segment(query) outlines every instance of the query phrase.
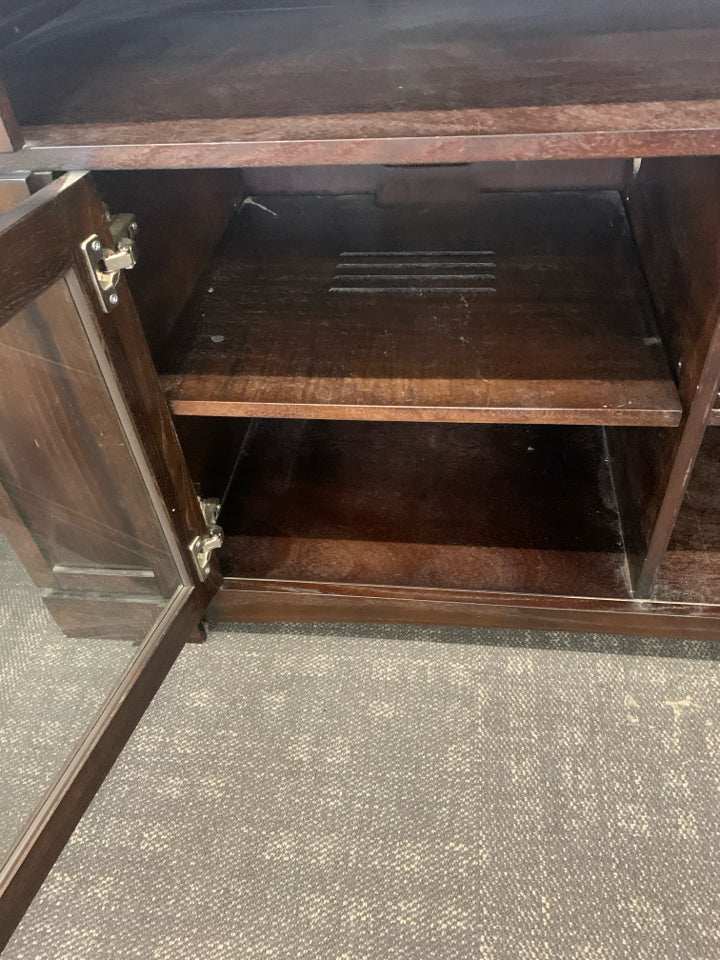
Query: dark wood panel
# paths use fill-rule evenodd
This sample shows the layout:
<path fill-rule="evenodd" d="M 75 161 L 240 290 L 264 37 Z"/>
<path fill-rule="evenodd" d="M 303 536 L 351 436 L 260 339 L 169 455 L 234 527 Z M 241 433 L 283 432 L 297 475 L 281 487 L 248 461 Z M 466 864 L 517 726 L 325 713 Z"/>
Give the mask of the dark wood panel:
<path fill-rule="evenodd" d="M 262 580 L 368 584 L 525 593 L 529 592 L 600 596 L 626 596 L 625 563 L 601 429 L 460 425 L 258 420 L 251 426 L 234 483 L 220 517 L 227 539 L 220 558 L 224 576 Z"/>
<path fill-rule="evenodd" d="M 672 637 L 716 641 L 720 630 L 720 609 L 716 607 L 696 607 L 648 602 L 593 600 L 498 594 L 463 596 L 446 591 L 421 591 L 344 588 L 334 585 L 324 589 L 318 585 L 260 585 L 255 581 L 228 578 L 208 609 L 209 621 L 290 622 L 312 622 L 415 623 L 419 624 L 622 634 L 658 637 Z"/>
<path fill-rule="evenodd" d="M 205 528 L 192 484 L 127 288 L 121 283 L 119 305 L 112 315 L 101 314 L 80 251 L 80 240 L 97 231 L 108 246 L 111 241 L 100 203 L 87 177 L 72 175 L 58 180 L 0 217 L 0 255 L 6 283 L 0 292 L 0 328 L 5 364 L 0 393 L 3 399 L 3 481 L 17 514 L 28 525 L 50 568 L 72 568 L 74 573 L 53 578 L 54 585 L 79 587 L 79 568 L 96 568 L 85 587 L 93 590 L 99 585 L 97 569 L 109 568 L 101 591 L 138 592 L 132 579 L 112 576 L 119 568 L 153 570 L 159 590 L 166 594 L 177 584 L 178 568 L 195 578 L 185 546 Z M 157 519 L 166 513 L 175 527 L 179 542 L 166 542 Z M 108 615 L 113 624 L 117 620 L 108 604 Z M 42 238 L 42 256 L 38 252 L 38 237 Z M 210 583 L 217 586 L 217 572 Z"/>
<path fill-rule="evenodd" d="M 74 302 L 83 312 L 86 333 L 103 368 L 103 374 L 120 419 L 133 443 L 137 443 L 137 454 L 155 511 L 169 517 L 175 532 L 172 547 L 177 565 L 198 588 L 202 583 L 189 560 L 188 544 L 206 529 L 192 482 L 136 311 L 125 280 L 121 278 L 118 288 L 119 304 L 110 315 L 97 312 L 96 297 L 87 269 L 79 269 L 68 277 Z M 107 247 L 113 242 L 107 224 L 103 222 L 101 206 L 89 176 L 76 181 L 72 195 L 66 192 L 59 193 L 63 221 L 70 238 L 87 237 L 95 231 Z M 220 584 L 217 563 L 212 559 L 213 574 L 203 587 L 211 592 Z M 74 242 L 70 249 L 74 257 L 79 257 L 79 245 Z"/>
<path fill-rule="evenodd" d="M 219 2 L 177 6 L 158 0 L 118 5 L 110 0 L 79 4 L 72 13 L 6 49 L 1 68 L 22 123 L 120 122 L 193 118 L 270 117 L 538 105 L 612 103 L 713 98 L 720 94 L 720 14 L 713 0 L 696 0 L 692 11 L 671 2 L 642 0 L 631 7 L 616 0 L 598 5 L 569 0 L 540 9 L 532 0 L 503 4 L 449 0 L 441 8 L 432 0 L 306 4 L 225 4 Z M 95 77 L 102 77 L 103 96 L 98 98 Z"/>
<path fill-rule="evenodd" d="M 130 211 L 134 213 L 140 228 L 138 239 L 139 258 L 136 267 L 125 276 L 153 356 L 159 355 L 177 317 L 220 239 L 233 212 L 233 201 L 242 195 L 242 177 L 239 171 L 156 171 L 99 173 L 94 178 L 99 194 L 112 213 Z"/>
<path fill-rule="evenodd" d="M 660 567 L 655 592 L 657 598 L 671 601 L 682 600 L 692 603 L 720 603 L 720 431 L 710 427 L 705 434 L 670 541 L 667 553 Z"/>
<path fill-rule="evenodd" d="M 122 434 L 126 457 L 113 476 L 97 470 L 91 454 L 86 477 L 78 477 L 79 482 L 105 485 L 107 513 L 118 507 L 110 500 L 116 492 L 120 504 L 132 478 L 127 477 L 128 466 L 142 478 L 143 502 L 131 505 L 142 515 L 145 535 L 158 522 L 167 541 L 169 566 L 180 585 L 170 594 L 164 613 L 24 827 L 0 870 L 0 950 L 7 940 L 138 721 L 217 588 L 219 577 L 215 563 L 207 582 L 201 582 L 191 562 L 187 546 L 204 528 L 201 512 L 134 308 L 124 281 L 119 287 L 119 304 L 112 315 L 101 314 L 88 269 L 81 256 L 80 242 L 96 231 L 107 246 L 111 240 L 100 202 L 87 176 L 65 177 L 0 217 L 0 248 L 9 285 L 0 288 L 1 333 L 12 338 L 18 311 L 29 314 L 46 295 L 58 293 L 65 307 L 54 305 L 36 326 L 42 350 L 22 352 L 27 330 L 12 345 L 20 356 L 17 364 L 35 372 L 51 365 L 55 328 L 70 328 L 68 311 L 74 310 L 74 333 L 55 346 L 58 385 L 48 391 L 29 391 L 16 405 L 18 413 L 37 403 L 36 421 L 29 424 L 24 448 L 28 451 L 39 428 L 39 451 L 70 448 L 68 456 L 60 460 L 59 480 L 50 473 L 45 478 L 45 494 L 51 500 L 56 487 L 68 491 L 66 472 L 79 469 L 83 444 L 73 444 L 75 429 L 94 451 L 94 456 L 113 462 L 115 439 Z M 62 607 L 67 629 L 119 630 L 142 629 L 159 609 L 149 598 L 89 596 L 83 591 L 75 595 L 48 593 L 45 601 Z M 72 391 L 65 411 L 68 391 L 61 388 L 94 378 L 103 386 L 116 419 L 115 434 L 88 428 L 84 417 L 74 417 Z M 19 473 L 17 487 L 34 485 L 31 467 Z M 43 416 L 60 424 L 54 438 L 40 421 Z M 78 391 L 78 399 L 91 404 L 96 396 L 90 387 Z M 49 263 L 43 262 L 46 235 Z M 0 391 L 6 388 L 8 377 L 2 378 Z M 105 587 L 111 574 L 103 572 Z"/>
<path fill-rule="evenodd" d="M 374 194 L 383 202 L 452 202 L 464 202 L 475 199 L 478 192 L 495 190 L 518 191 L 589 189 L 622 189 L 630 162 L 620 159 L 603 160 L 547 161 L 508 163 L 474 163 L 451 165 L 404 166 L 366 165 L 249 168 L 244 174 L 245 191 L 250 195 L 271 194 Z"/>
<path fill-rule="evenodd" d="M 179 414 L 423 420 L 676 425 L 680 408 L 619 197 L 615 192 L 484 194 L 465 204 L 426 203 L 380 206 L 369 197 L 258 197 L 245 204 L 179 323 L 160 368 L 171 407 Z"/>
<path fill-rule="evenodd" d="M 628 206 L 629 217 L 658 312 L 659 322 L 677 373 L 681 398 L 686 409 L 695 400 L 696 388 L 702 377 L 709 345 L 720 311 L 720 160 L 713 157 L 644 160 L 631 189 Z"/>
<path fill-rule="evenodd" d="M 27 146 L 11 155 L 0 155 L 0 174 L 22 169 L 39 170 L 236 167 L 366 164 L 399 164 L 527 161 L 654 156 L 710 155 L 720 153 L 720 129 L 717 100 L 671 102 L 459 110 L 251 119 L 191 120 L 117 124 L 88 124 L 22 128 Z"/>
<path fill-rule="evenodd" d="M 15 161 L 27 169 L 232 166 L 423 162 L 707 154 L 720 151 L 717 101 L 720 94 L 720 14 L 715 0 L 695 0 L 691 10 L 668 0 L 591 3 L 569 0 L 540 8 L 531 0 L 502 4 L 451 0 L 439 7 L 433 0 L 264 5 L 211 2 L 170 6 L 163 0 L 121 4 L 105 1 L 84 4 L 6 50 L 1 67 L 29 143 Z"/>
<path fill-rule="evenodd" d="M 24 142 L 23 136 L 4 88 L 0 84 L 0 153 L 15 151 L 21 148 Z"/>
<path fill-rule="evenodd" d="M 145 487 L 64 278 L 57 281 L 0 328 L 0 481 L 50 564 L 151 568 L 165 587 L 177 578 L 164 533 L 150 509 Z"/>
<path fill-rule="evenodd" d="M 631 190 L 629 216 L 659 316 L 660 327 L 676 372 L 684 412 L 679 431 L 646 432 L 611 430 L 608 437 L 617 473 L 617 483 L 629 560 L 638 596 L 650 596 L 717 393 L 720 374 L 720 160 L 714 158 L 646 159 Z"/>
<path fill-rule="evenodd" d="M 606 433 L 629 567 L 636 596 L 648 597 L 652 588 L 644 580 L 643 571 L 658 517 L 659 507 L 666 492 L 673 458 L 682 435 L 681 430 L 647 429 L 609 427 Z"/>
<path fill-rule="evenodd" d="M 0 216 L 0 273 L 5 281 L 0 287 L 0 324 L 5 323 L 73 266 L 73 244 L 68 238 L 62 212 L 65 191 L 72 191 L 79 181 L 78 174 L 68 174 L 22 202 L 11 207 Z M 42 257 L 38 248 L 38 237 L 42 237 Z"/>

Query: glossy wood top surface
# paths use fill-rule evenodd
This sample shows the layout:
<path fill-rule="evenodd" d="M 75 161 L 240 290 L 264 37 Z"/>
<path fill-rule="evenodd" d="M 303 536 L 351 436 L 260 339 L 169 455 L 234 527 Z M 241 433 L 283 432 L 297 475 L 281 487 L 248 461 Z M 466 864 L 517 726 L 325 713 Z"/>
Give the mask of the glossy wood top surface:
<path fill-rule="evenodd" d="M 569 155 L 636 155 L 672 149 L 669 143 L 653 140 L 652 133 L 682 132 L 692 143 L 675 145 L 676 152 L 720 150 L 715 102 L 720 96 L 720 6 L 712 0 L 638 2 L 566 0 L 551 4 L 522 0 L 501 4 L 484 0 L 414 0 L 298 3 L 138 2 L 83 2 L 7 49 L 0 61 L 0 73 L 31 147 L 146 145 L 154 152 L 126 160 L 138 166 L 161 162 L 156 148 L 165 144 L 265 143 L 263 154 L 244 153 L 244 162 L 354 162 L 336 154 L 330 159 L 322 140 L 385 140 L 408 136 L 433 137 L 462 137 L 604 132 L 601 141 L 577 141 Z M 287 160 L 269 152 L 272 142 L 313 143 L 307 154 Z M 641 139 L 636 150 L 607 138 L 630 132 Z M 378 147 L 374 159 L 394 163 L 402 158 Z M 192 165 L 194 156 L 173 151 L 175 164 Z M 88 166 L 108 165 L 110 158 L 94 153 Z M 233 160 L 217 148 L 207 153 L 230 165 Z M 61 164 L 66 157 L 52 155 L 51 164 Z M 555 155 L 570 146 L 554 143 Z"/>
<path fill-rule="evenodd" d="M 594 3 L 566 0 L 547 5 L 523 0 L 500 4 L 486 0 L 400 0 L 395 2 L 227 3 L 113 2 L 81 3 L 5 52 L 2 69 L 20 122 L 31 124 L 330 114 L 473 109 L 491 107 L 698 99 L 720 96 L 720 10 L 714 2 Z"/>

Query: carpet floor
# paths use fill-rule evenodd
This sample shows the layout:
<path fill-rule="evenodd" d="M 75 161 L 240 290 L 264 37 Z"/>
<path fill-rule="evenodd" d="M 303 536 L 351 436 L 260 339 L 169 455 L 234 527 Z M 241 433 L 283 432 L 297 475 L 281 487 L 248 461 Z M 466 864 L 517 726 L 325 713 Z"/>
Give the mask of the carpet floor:
<path fill-rule="evenodd" d="M 186 647 L 7 948 L 3 960 L 198 960 L 321 958 L 329 960 L 490 960 L 610 960 L 716 960 L 720 955 L 720 647 L 710 644 L 547 633 L 379 626 L 235 625 L 216 627 L 205 645 Z"/>
<path fill-rule="evenodd" d="M 19 830 L 134 654 L 132 645 L 124 641 L 68 638 L 64 636 L 42 602 L 39 591 L 21 565 L 4 537 L 0 536 L 0 856 L 9 849 Z"/>

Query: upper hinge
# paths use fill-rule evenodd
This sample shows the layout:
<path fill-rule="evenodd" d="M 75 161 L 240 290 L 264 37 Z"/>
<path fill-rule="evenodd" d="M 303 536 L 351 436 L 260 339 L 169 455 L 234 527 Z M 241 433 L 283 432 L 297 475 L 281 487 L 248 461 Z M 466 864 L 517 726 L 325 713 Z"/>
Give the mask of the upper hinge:
<path fill-rule="evenodd" d="M 135 238 L 139 227 L 132 213 L 123 213 L 108 218 L 110 231 L 116 249 L 104 247 L 98 235 L 94 234 L 89 237 L 80 245 L 89 267 L 92 279 L 104 311 L 109 312 L 118 304 L 119 298 L 116 290 L 121 271 L 131 269 L 137 264 L 137 253 Z"/>
<path fill-rule="evenodd" d="M 211 571 L 210 562 L 211 553 L 222 546 L 224 539 L 224 533 L 222 529 L 217 523 L 221 505 L 218 499 L 205 499 L 198 497 L 207 528 L 207 533 L 194 538 L 189 547 L 198 575 L 203 582 L 207 579 Z"/>

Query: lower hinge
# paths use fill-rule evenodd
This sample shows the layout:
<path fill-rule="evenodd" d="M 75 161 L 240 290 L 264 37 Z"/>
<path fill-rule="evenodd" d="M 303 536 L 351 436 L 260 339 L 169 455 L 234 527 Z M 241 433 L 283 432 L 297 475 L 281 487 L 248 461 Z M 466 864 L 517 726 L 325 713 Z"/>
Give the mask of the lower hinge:
<path fill-rule="evenodd" d="M 207 533 L 194 538 L 189 547 L 200 581 L 206 581 L 211 571 L 210 558 L 212 552 L 222 546 L 224 539 L 224 534 L 222 529 L 217 523 L 220 510 L 220 501 L 216 499 L 206 499 L 198 498 L 207 527 Z"/>

